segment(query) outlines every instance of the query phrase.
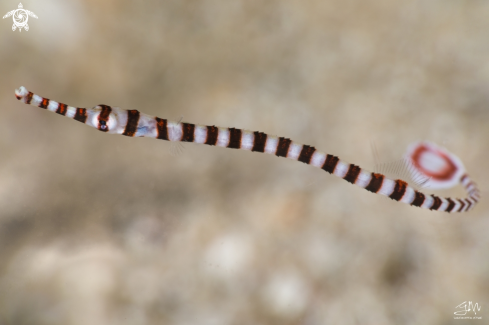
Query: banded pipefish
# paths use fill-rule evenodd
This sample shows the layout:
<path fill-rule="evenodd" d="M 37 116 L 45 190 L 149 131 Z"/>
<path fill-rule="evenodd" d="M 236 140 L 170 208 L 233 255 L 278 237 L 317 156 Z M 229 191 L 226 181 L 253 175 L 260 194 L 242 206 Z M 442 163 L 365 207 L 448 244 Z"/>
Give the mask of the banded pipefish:
<path fill-rule="evenodd" d="M 37 95 L 22 87 L 15 91 L 15 96 L 24 103 L 39 107 L 73 119 L 104 132 L 111 134 L 120 134 L 131 137 L 147 137 L 171 141 L 192 142 L 200 144 L 265 153 L 296 160 L 322 169 L 327 172 L 374 193 L 386 196 L 394 200 L 425 209 L 449 212 L 465 212 L 473 208 L 480 199 L 480 195 L 475 183 L 470 179 L 458 157 L 431 143 L 423 142 L 413 145 L 408 152 L 408 156 L 416 172 L 426 176 L 433 188 L 446 188 L 460 183 L 468 193 L 468 197 L 462 199 L 452 198 L 444 198 L 434 195 L 428 195 L 409 186 L 404 179 L 391 179 L 381 173 L 370 172 L 356 165 L 345 162 L 336 156 L 318 151 L 315 147 L 298 143 L 287 138 L 270 135 L 257 131 L 250 131 L 237 128 L 199 125 L 182 122 L 175 122 L 141 113 L 137 110 L 127 110 L 106 105 L 98 105 L 92 108 L 81 108 L 69 106 Z"/>

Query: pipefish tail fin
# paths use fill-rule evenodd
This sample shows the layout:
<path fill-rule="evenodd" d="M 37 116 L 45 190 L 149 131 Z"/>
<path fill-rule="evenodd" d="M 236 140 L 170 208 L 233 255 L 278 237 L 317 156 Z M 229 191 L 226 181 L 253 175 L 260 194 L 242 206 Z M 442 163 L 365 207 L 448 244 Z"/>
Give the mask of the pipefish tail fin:
<path fill-rule="evenodd" d="M 428 180 L 424 184 L 432 189 L 447 189 L 456 186 L 460 181 L 466 170 L 461 160 L 455 155 L 442 147 L 430 142 L 423 141 L 411 144 L 406 151 L 405 158 L 410 167 L 409 171 L 413 177 L 424 177 Z"/>

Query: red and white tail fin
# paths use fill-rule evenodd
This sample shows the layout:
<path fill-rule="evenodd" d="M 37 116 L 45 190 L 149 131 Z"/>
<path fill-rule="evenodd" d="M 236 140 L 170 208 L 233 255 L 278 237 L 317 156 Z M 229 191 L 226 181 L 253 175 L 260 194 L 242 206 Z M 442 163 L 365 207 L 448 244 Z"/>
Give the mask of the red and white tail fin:
<path fill-rule="evenodd" d="M 471 209 L 480 199 L 480 192 L 476 185 L 469 177 L 461 160 L 455 155 L 444 148 L 430 142 L 423 141 L 412 144 L 408 149 L 406 153 L 406 159 L 410 161 L 413 167 L 413 172 L 425 176 L 428 180 L 425 186 L 435 189 L 445 189 L 453 187 L 459 184 L 463 186 L 468 193 L 469 197 L 463 200 L 458 199 L 459 202 L 468 204 L 468 207 L 462 207 L 462 211 Z"/>
<path fill-rule="evenodd" d="M 428 179 L 424 186 L 434 189 L 445 189 L 453 187 L 460 183 L 462 178 L 465 174 L 465 168 L 461 160 L 456 156 L 445 149 L 431 142 L 424 141 L 412 144 L 408 149 L 406 153 L 406 159 L 412 164 L 413 168 L 411 172 L 423 175 Z"/>

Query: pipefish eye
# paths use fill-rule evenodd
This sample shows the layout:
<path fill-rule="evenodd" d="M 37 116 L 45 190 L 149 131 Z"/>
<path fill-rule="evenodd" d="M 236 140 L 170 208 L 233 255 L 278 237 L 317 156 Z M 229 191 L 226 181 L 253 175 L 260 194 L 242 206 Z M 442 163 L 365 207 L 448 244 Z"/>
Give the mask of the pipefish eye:
<path fill-rule="evenodd" d="M 100 105 L 96 108 L 100 110 L 101 111 L 93 116 L 92 125 L 96 127 L 100 130 L 104 132 L 107 132 L 116 128 L 117 124 L 117 119 L 110 106 L 104 105 Z"/>
<path fill-rule="evenodd" d="M 99 130 L 106 132 L 115 130 L 117 125 L 117 119 L 115 115 L 116 114 L 111 113 L 105 118 L 101 118 L 99 115 L 98 126 Z"/>
<path fill-rule="evenodd" d="M 107 128 L 106 121 L 99 121 L 99 128 L 102 130 L 106 130 Z"/>

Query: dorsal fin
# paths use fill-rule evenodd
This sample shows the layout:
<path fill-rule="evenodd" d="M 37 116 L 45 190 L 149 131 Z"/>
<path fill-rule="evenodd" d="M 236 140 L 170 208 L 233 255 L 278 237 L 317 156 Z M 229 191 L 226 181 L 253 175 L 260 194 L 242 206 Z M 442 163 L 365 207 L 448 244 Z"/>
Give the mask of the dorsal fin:
<path fill-rule="evenodd" d="M 174 156 L 178 156 L 182 154 L 185 149 L 185 147 L 183 143 L 179 141 L 178 142 L 174 141 L 170 141 L 170 155 Z M 170 127 L 169 132 L 174 133 L 169 137 L 172 138 L 180 138 L 182 137 L 182 133 L 181 128 L 171 128 Z M 179 124 L 183 121 L 183 116 L 181 116 L 177 123 Z"/>
<path fill-rule="evenodd" d="M 393 179 L 401 179 L 407 182 L 414 187 L 420 189 L 429 187 L 429 182 L 430 178 L 417 171 L 417 170 L 411 161 L 406 157 L 392 161 L 387 162 L 383 162 L 380 158 L 377 148 L 374 142 L 371 142 L 371 148 L 374 158 L 375 163 L 374 167 L 374 171 L 381 174 L 385 175 Z"/>

